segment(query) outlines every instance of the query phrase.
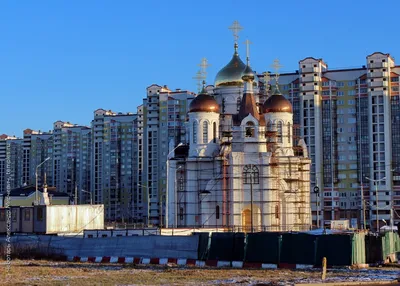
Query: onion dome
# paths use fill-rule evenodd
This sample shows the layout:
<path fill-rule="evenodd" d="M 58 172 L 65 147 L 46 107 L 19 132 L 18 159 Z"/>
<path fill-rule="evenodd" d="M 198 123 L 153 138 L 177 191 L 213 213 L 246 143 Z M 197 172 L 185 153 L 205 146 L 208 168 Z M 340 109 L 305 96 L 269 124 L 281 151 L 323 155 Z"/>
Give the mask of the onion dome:
<path fill-rule="evenodd" d="M 201 92 L 193 99 L 189 106 L 189 112 L 214 112 L 219 113 L 219 106 L 215 99 L 205 91 L 204 82 L 203 84 L 203 88 Z"/>
<path fill-rule="evenodd" d="M 249 65 L 246 65 L 246 67 L 242 74 L 242 80 L 245 81 L 253 81 L 255 78 L 255 74 Z"/>
<path fill-rule="evenodd" d="M 263 110 L 263 113 L 276 112 L 286 112 L 293 113 L 293 110 L 292 105 L 289 100 L 288 100 L 279 92 L 278 88 L 276 88 L 274 94 L 272 95 L 264 102 L 262 110 Z"/>
<path fill-rule="evenodd" d="M 235 50 L 234 54 L 230 62 L 223 68 L 217 73 L 215 80 L 215 85 L 216 87 L 223 86 L 241 86 L 243 85 L 242 74 L 246 67 L 246 66 L 240 58 L 238 53 L 237 50 L 238 46 L 236 42 L 234 46 Z"/>

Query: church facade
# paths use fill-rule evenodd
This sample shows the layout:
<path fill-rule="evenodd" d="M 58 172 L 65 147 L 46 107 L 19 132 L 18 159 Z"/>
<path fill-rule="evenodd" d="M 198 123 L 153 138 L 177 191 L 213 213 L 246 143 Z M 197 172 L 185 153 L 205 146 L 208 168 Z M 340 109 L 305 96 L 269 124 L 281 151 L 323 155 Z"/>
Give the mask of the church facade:
<path fill-rule="evenodd" d="M 248 58 L 246 64 L 241 60 L 235 42 L 233 58 L 217 75 L 214 86 L 205 88 L 204 82 L 202 90 L 191 103 L 189 107 L 187 130 L 189 146 L 170 146 L 170 152 L 167 164 L 167 195 L 166 226 L 178 228 L 196 227 L 213 228 L 222 228 L 238 231 L 291 231 L 308 230 L 311 226 L 310 187 L 310 161 L 308 157 L 307 148 L 303 140 L 295 140 L 293 134 L 293 111 L 291 103 L 280 93 L 277 84 L 273 92 L 262 92 L 263 83 L 251 69 Z"/>

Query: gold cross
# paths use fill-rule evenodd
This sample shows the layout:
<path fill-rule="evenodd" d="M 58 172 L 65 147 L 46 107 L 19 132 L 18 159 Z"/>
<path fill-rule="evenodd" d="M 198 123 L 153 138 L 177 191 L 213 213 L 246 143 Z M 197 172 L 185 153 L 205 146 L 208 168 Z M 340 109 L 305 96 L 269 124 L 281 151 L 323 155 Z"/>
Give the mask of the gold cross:
<path fill-rule="evenodd" d="M 249 62 L 250 52 L 250 44 L 252 44 L 252 42 L 247 39 L 246 40 L 244 43 L 246 46 L 246 56 L 247 62 Z"/>
<path fill-rule="evenodd" d="M 202 81 L 205 80 L 205 76 L 203 74 L 201 70 L 199 70 L 196 74 L 196 76 L 192 78 L 194 79 L 198 82 L 197 83 L 198 92 L 200 92 L 202 87 Z"/>
<path fill-rule="evenodd" d="M 243 28 L 243 26 L 242 28 L 237 20 L 235 20 L 232 25 L 228 28 L 233 32 L 234 39 L 236 43 L 238 39 L 239 38 L 238 33 L 239 32 L 244 29 Z"/>
<path fill-rule="evenodd" d="M 265 72 L 263 73 L 264 77 L 263 78 L 264 84 L 268 84 L 268 83 L 270 80 L 271 79 L 270 74 L 269 72 Z"/>
<path fill-rule="evenodd" d="M 207 69 L 210 65 L 209 63 L 208 65 L 208 60 L 206 58 L 202 58 L 201 63 L 198 65 L 201 67 L 201 71 L 204 76 L 205 78 L 207 74 Z"/>
<path fill-rule="evenodd" d="M 283 67 L 281 64 L 280 66 L 279 59 L 276 59 L 272 62 L 274 63 L 270 66 L 275 70 L 275 75 L 276 85 L 278 84 L 279 74 L 279 69 Z"/>

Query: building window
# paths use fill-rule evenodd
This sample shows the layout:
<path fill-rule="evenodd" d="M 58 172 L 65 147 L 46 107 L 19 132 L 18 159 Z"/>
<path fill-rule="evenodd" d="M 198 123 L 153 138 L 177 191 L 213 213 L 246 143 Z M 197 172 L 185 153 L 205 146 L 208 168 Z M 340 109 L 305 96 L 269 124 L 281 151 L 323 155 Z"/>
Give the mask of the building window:
<path fill-rule="evenodd" d="M 214 122 L 213 125 L 213 142 L 216 143 L 217 136 L 216 132 L 217 134 L 217 129 L 216 122 Z"/>
<path fill-rule="evenodd" d="M 196 144 L 197 144 L 197 129 L 198 125 L 197 122 L 193 122 L 193 143 Z"/>
<path fill-rule="evenodd" d="M 277 125 L 277 131 L 278 143 L 282 143 L 283 141 L 282 135 L 283 137 L 282 130 L 282 123 L 280 120 Z"/>
<path fill-rule="evenodd" d="M 254 137 L 255 134 L 254 133 L 255 129 L 254 131 L 254 123 L 250 121 L 246 123 L 245 136 L 246 137 Z"/>
<path fill-rule="evenodd" d="M 287 126 L 288 130 L 288 143 L 291 143 L 291 125 L 289 122 Z"/>
<path fill-rule="evenodd" d="M 216 207 L 216 219 L 219 219 L 220 217 L 220 208 L 218 204 Z"/>
<path fill-rule="evenodd" d="M 243 169 L 244 184 L 259 184 L 259 172 L 258 168 L 254 165 L 245 165 Z"/>
<path fill-rule="evenodd" d="M 208 143 L 208 124 L 205 120 L 203 123 L 203 143 Z"/>

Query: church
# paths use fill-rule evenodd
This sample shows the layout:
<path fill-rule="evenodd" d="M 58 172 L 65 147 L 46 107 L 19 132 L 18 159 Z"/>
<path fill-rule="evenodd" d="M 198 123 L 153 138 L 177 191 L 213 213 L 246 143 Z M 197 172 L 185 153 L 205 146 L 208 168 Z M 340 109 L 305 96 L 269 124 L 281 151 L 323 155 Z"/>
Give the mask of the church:
<path fill-rule="evenodd" d="M 222 228 L 227 230 L 251 232 L 256 231 L 292 231 L 309 230 L 311 226 L 310 191 L 310 162 L 305 142 L 301 139 L 295 140 L 293 134 L 293 109 L 291 103 L 280 92 L 278 86 L 278 71 L 275 77 L 275 87 L 265 91 L 266 79 L 262 80 L 251 68 L 248 53 L 246 64 L 241 60 L 238 52 L 237 35 L 238 23 L 234 21 L 234 33 L 235 39 L 233 55 L 229 63 L 218 72 L 213 86 L 206 87 L 204 81 L 202 91 L 190 102 L 187 125 L 189 146 L 170 146 L 170 153 L 167 160 L 166 226 L 176 228 Z M 186 147 L 186 153 L 179 152 L 180 147 Z"/>

